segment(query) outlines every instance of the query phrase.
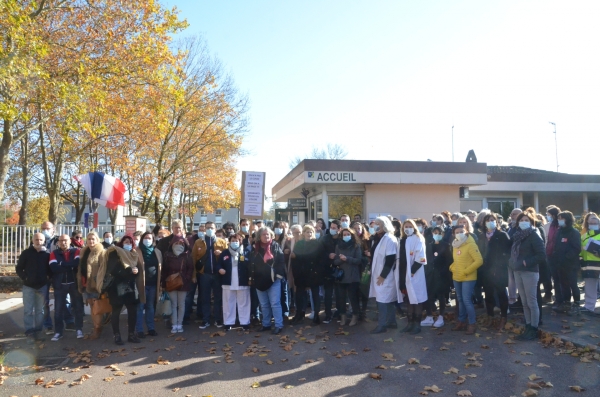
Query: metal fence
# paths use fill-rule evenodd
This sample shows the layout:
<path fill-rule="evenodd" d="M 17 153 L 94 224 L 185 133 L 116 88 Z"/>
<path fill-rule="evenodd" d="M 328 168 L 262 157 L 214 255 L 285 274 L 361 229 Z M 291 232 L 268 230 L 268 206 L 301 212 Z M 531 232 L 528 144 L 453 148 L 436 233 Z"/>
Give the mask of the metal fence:
<path fill-rule="evenodd" d="M 17 263 L 20 253 L 30 245 L 34 234 L 41 231 L 40 224 L 33 226 L 0 226 L 0 266 L 6 271 L 11 271 Z M 75 231 L 81 231 L 84 237 L 87 233 L 93 229 L 83 227 L 83 225 L 60 225 L 55 226 L 55 235 L 67 234 L 70 236 Z M 103 233 L 108 231 L 113 233 L 118 238 L 124 234 L 125 225 L 100 225 L 95 229 L 102 238 Z"/>

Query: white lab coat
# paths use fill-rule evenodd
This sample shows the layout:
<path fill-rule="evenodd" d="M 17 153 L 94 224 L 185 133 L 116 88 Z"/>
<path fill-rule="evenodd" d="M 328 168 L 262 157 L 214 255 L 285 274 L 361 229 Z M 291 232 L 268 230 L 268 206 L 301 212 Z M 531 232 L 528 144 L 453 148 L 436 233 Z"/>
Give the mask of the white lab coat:
<path fill-rule="evenodd" d="M 395 266 L 385 279 L 382 285 L 377 285 L 377 280 L 383 269 L 385 262 L 385 257 L 389 255 L 394 255 L 397 259 L 399 247 L 397 238 L 392 234 L 387 232 L 382 238 L 377 246 L 373 255 L 370 291 L 369 297 L 375 297 L 377 302 L 382 303 L 389 303 L 396 302 L 398 298 L 397 278 L 398 266 Z"/>
<path fill-rule="evenodd" d="M 406 257 L 407 261 L 406 282 L 407 293 L 410 304 L 417 304 L 425 302 L 428 299 L 424 265 L 427 265 L 426 253 L 425 251 L 426 247 L 424 237 L 414 234 L 406 239 Z M 400 272 L 395 272 L 396 278 L 396 285 L 398 289 L 397 294 L 399 302 L 403 302 L 404 296 L 400 291 Z M 411 267 L 414 262 L 423 264 L 417 271 L 414 276 L 411 276 Z M 401 241 L 398 245 L 400 251 Z"/>

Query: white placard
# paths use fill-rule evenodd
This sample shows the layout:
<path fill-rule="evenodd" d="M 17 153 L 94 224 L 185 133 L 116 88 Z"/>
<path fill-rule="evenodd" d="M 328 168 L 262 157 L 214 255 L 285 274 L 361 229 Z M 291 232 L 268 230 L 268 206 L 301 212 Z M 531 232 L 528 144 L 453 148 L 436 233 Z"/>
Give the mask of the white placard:
<path fill-rule="evenodd" d="M 241 194 L 242 202 L 241 204 L 242 216 L 253 218 L 262 218 L 264 209 L 264 204 L 265 172 L 260 172 L 242 171 L 242 185 Z"/>

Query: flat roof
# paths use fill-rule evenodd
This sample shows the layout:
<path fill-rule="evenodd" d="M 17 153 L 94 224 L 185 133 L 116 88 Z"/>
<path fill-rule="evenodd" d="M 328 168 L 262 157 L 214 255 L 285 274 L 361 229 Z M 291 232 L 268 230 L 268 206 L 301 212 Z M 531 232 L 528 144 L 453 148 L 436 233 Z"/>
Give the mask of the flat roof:
<path fill-rule="evenodd" d="M 559 183 L 600 183 L 600 175 L 586 175 L 570 174 L 544 170 L 515 166 L 487 166 L 488 180 L 490 182 L 536 182 Z"/>

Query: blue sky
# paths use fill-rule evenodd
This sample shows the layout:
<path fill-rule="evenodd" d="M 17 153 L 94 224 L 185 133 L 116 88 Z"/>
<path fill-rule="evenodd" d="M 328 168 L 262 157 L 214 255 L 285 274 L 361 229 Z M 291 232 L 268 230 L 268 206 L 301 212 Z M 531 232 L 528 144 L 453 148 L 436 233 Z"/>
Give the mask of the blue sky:
<path fill-rule="evenodd" d="M 595 148 L 600 128 L 600 54 L 598 50 L 600 2 L 596 1 L 328 1 L 238 1 L 162 0 L 163 4 L 177 7 L 190 26 L 182 35 L 201 34 L 235 80 L 240 91 L 250 97 L 250 127 L 243 146 L 250 154 L 239 161 L 239 170 L 267 171 L 267 190 L 289 172 L 289 158 L 308 153 L 313 145 L 324 146 L 330 142 L 345 145 L 351 159 L 452 161 L 451 131 L 454 124 L 455 161 L 464 161 L 469 149 L 474 149 L 479 161 L 494 165 L 517 165 L 556 171 L 555 146 L 552 121 L 557 125 L 560 172 L 588 174 L 598 173 Z"/>

